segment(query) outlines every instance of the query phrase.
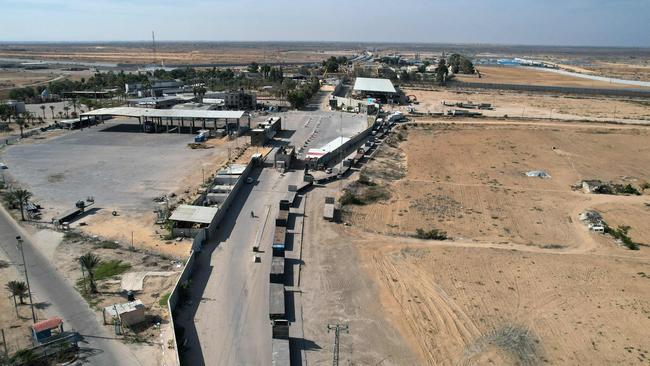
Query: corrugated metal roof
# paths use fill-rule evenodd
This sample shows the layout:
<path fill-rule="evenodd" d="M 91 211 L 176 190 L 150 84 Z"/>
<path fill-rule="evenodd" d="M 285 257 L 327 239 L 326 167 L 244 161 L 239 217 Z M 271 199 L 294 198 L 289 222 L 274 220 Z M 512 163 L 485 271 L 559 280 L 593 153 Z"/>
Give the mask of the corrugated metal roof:
<path fill-rule="evenodd" d="M 384 92 L 382 93 L 396 93 L 396 89 L 394 87 L 392 83 L 389 79 L 365 78 L 358 77 L 355 81 L 354 90 L 357 91 Z"/>
<path fill-rule="evenodd" d="M 81 116 L 91 116 L 108 115 L 132 117 L 141 117 L 182 118 L 230 119 L 241 119 L 245 112 L 243 111 L 225 111 L 203 110 L 184 110 L 162 109 L 155 109 L 131 107 L 117 107 L 113 108 L 106 108 L 98 109 L 81 114 Z"/>
<path fill-rule="evenodd" d="M 112 316 L 115 316 L 130 312 L 145 307 L 141 300 L 134 300 L 136 301 L 104 307 L 105 312 Z"/>
<path fill-rule="evenodd" d="M 184 205 L 180 205 L 172 214 L 169 220 L 178 221 L 189 222 L 205 224 L 210 224 L 217 213 L 219 208 L 198 206 Z"/>
<path fill-rule="evenodd" d="M 45 330 L 58 328 L 63 322 L 62 318 L 56 317 L 52 317 L 52 318 L 42 321 L 36 323 L 32 325 L 32 329 L 36 332 L 39 333 Z"/>

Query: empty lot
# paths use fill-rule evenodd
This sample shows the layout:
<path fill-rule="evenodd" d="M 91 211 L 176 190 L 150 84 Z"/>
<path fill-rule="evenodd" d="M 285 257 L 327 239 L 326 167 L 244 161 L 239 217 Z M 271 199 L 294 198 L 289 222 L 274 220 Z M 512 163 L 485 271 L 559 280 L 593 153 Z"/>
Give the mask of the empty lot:
<path fill-rule="evenodd" d="M 432 365 L 649 364 L 650 344 L 643 335 L 650 324 L 650 312 L 648 232 L 645 223 L 650 222 L 650 195 L 628 196 L 586 195 L 569 187 L 579 179 L 598 178 L 637 185 L 650 179 L 648 140 L 649 130 L 622 126 L 549 123 L 534 125 L 499 121 L 480 123 L 463 120 L 451 123 L 433 121 L 408 125 L 402 142 L 381 151 L 367 166 L 364 175 L 389 191 L 390 199 L 361 206 L 347 206 L 344 220 L 352 226 L 335 225 L 321 219 L 324 196 L 335 194 L 335 185 L 308 194 L 301 287 L 306 340 L 313 346 L 304 353 L 309 362 L 327 362 L 333 340 L 325 325 L 336 322 L 350 324 L 350 333 L 342 336 L 341 353 L 343 362 L 396 365 Z M 612 225 L 631 225 L 631 236 L 642 245 L 640 251 L 631 251 L 616 244 L 611 237 L 589 232 L 576 216 L 585 209 L 598 209 Z M 452 239 L 444 241 L 421 240 L 410 237 L 417 228 L 445 230 Z M 522 174 L 529 170 L 546 170 L 551 179 L 530 178 Z"/>
<path fill-rule="evenodd" d="M 500 124 L 496 122 L 491 124 L 421 124 L 417 127 L 409 126 L 407 142 L 401 144 L 403 156 L 392 154 L 372 163 L 369 167 L 371 175 L 382 170 L 392 160 L 403 160 L 406 176 L 390 185 L 391 197 L 388 201 L 355 207 L 348 219 L 353 223 L 370 231 L 394 235 L 411 234 L 419 228 L 427 230 L 435 228 L 446 231 L 454 238 L 491 243 L 512 243 L 541 246 L 560 245 L 569 248 L 584 246 L 582 225 L 577 219 L 579 213 L 595 205 L 610 202 L 643 206 L 643 202 L 650 202 L 650 197 L 594 196 L 572 191 L 571 186 L 581 179 L 596 179 L 639 185 L 650 180 L 650 149 L 646 143 L 650 137 L 648 129 L 599 127 L 595 126 L 551 124 L 545 126 Z M 523 173 L 540 169 L 551 175 L 550 179 L 530 178 Z M 641 211 L 650 220 L 650 207 Z M 645 229 L 632 227 L 632 232 Z"/>
<path fill-rule="evenodd" d="M 212 149 L 190 149 L 186 145 L 193 140 L 193 135 L 183 134 L 148 134 L 132 132 L 111 132 L 113 126 L 122 124 L 133 125 L 133 121 L 117 120 L 106 124 L 41 140 L 30 139 L 5 151 L 3 159 L 10 168 L 11 177 L 21 185 L 34 193 L 34 201 L 44 206 L 43 220 L 49 222 L 55 215 L 73 208 L 76 201 L 92 196 L 96 203 L 89 217 L 83 219 L 88 225 L 83 230 L 112 239 L 130 243 L 132 231 L 136 244 L 158 246 L 159 237 L 154 232 L 154 198 L 173 193 L 182 196 L 187 189 L 192 194 L 196 186 L 200 185 L 203 172 L 207 177 L 226 161 L 228 154 L 226 145 L 234 147 L 242 142 L 227 143 L 216 139 Z M 181 257 L 187 255 L 188 243 L 175 243 L 164 247 L 163 251 Z M 118 216 L 110 215 L 113 210 L 118 211 Z"/>

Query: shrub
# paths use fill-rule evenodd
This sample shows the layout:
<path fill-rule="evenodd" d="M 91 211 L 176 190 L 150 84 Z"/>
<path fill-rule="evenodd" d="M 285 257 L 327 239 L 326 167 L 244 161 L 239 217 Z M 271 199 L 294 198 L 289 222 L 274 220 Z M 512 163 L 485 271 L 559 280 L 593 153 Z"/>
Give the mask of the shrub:
<path fill-rule="evenodd" d="M 638 250 L 640 249 L 638 244 L 632 241 L 628 234 L 631 227 L 629 226 L 619 226 L 615 229 L 607 226 L 605 228 L 605 233 L 609 234 L 614 238 L 621 241 L 628 249 L 633 250 Z"/>
<path fill-rule="evenodd" d="M 637 189 L 630 184 L 627 184 L 619 191 L 624 194 L 639 195 L 641 194 Z"/>
<path fill-rule="evenodd" d="M 362 170 L 360 173 L 358 180 L 359 183 L 368 186 L 374 186 L 377 184 L 373 182 L 372 181 L 365 170 Z"/>
<path fill-rule="evenodd" d="M 118 243 L 111 241 L 104 240 L 99 242 L 94 245 L 96 248 L 109 249 L 116 249 L 120 248 L 120 245 Z"/>
<path fill-rule="evenodd" d="M 640 185 L 641 190 L 643 190 L 650 189 L 650 182 L 645 182 Z"/>
<path fill-rule="evenodd" d="M 438 229 L 432 229 L 428 231 L 424 230 L 425 229 L 418 228 L 413 236 L 419 239 L 430 240 L 448 240 L 447 233 Z"/>
<path fill-rule="evenodd" d="M 345 190 L 342 196 L 340 197 L 339 201 L 342 206 L 353 204 L 351 205 L 362 205 L 364 204 L 353 192 L 349 190 Z"/>

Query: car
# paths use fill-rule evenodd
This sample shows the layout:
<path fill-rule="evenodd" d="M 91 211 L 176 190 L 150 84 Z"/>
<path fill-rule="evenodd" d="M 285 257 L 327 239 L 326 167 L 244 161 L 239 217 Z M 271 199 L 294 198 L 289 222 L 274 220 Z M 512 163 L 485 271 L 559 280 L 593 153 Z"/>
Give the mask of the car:
<path fill-rule="evenodd" d="M 247 179 L 246 177 L 246 182 L 247 184 L 251 184 L 255 182 L 254 178 L 250 177 L 248 177 Z"/>
<path fill-rule="evenodd" d="M 328 168 L 324 171 L 328 174 L 331 174 L 332 172 L 332 168 Z"/>
<path fill-rule="evenodd" d="M 8 169 L 7 165 L 3 163 L 0 163 L 0 169 Z"/>

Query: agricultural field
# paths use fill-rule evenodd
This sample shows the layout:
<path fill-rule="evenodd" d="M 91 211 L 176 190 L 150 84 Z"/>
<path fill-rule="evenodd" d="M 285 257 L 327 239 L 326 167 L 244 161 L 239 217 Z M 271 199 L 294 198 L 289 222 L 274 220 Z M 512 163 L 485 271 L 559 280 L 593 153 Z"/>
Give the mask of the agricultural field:
<path fill-rule="evenodd" d="M 650 324 L 649 253 L 650 233 L 644 223 L 650 222 L 650 191 L 641 189 L 650 178 L 650 149 L 646 148 L 650 130 L 631 126 L 557 123 L 528 124 L 499 121 L 480 123 L 460 120 L 453 123 L 441 121 L 418 122 L 396 130 L 371 161 L 350 179 L 349 192 L 342 196 L 345 227 L 330 223 L 308 224 L 305 229 L 305 267 L 303 285 L 314 294 L 306 296 L 305 318 L 346 320 L 353 331 L 343 341 L 342 355 L 356 362 L 375 363 L 382 360 L 395 365 L 426 364 L 430 365 L 647 364 L 650 359 L 650 343 L 642 334 Z M 587 209 L 599 211 L 610 226 L 629 225 L 631 238 L 641 246 L 639 251 L 628 250 L 608 235 L 592 233 L 577 216 Z M 571 186 L 581 179 L 596 179 L 634 185 L 642 190 L 641 196 L 594 195 L 572 190 Z M 329 336 L 317 321 L 305 320 L 305 337 L 320 345 Z M 322 212 L 322 196 L 331 193 L 313 193 L 308 200 L 308 215 L 312 217 Z M 309 361 L 325 359 L 325 352 L 315 349 L 306 352 Z M 527 177 L 525 171 L 544 170 L 551 178 Z M 418 229 L 425 234 L 448 240 L 425 240 L 416 238 Z M 314 296 L 325 292 L 332 296 Z"/>

